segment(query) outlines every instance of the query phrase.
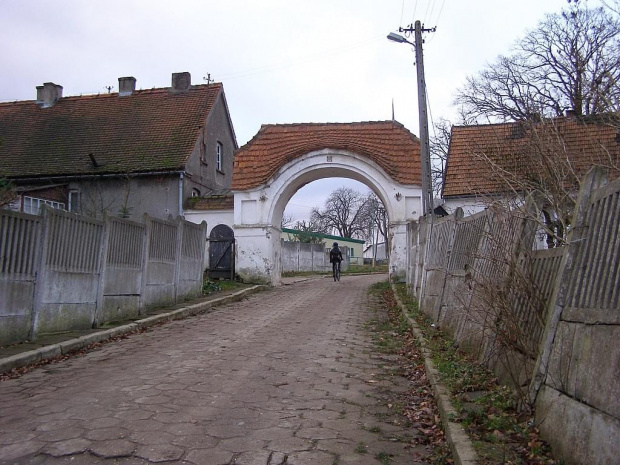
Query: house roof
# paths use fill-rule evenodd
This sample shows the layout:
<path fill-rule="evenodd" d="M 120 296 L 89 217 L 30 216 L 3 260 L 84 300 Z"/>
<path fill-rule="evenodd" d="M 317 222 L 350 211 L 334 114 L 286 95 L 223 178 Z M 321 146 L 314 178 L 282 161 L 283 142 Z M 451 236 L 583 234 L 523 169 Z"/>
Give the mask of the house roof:
<path fill-rule="evenodd" d="M 192 86 L 186 92 L 171 92 L 170 88 L 134 91 L 131 95 L 121 96 L 117 93 L 60 98 L 52 107 L 41 108 L 34 100 L 0 103 L 0 176 L 15 178 L 58 177 L 80 175 L 124 174 L 183 170 L 194 148 L 208 115 L 218 98 L 223 95 L 223 85 L 217 84 Z"/>
<path fill-rule="evenodd" d="M 193 210 L 202 210 L 206 211 L 219 210 L 234 210 L 234 195 L 229 193 L 225 194 L 213 194 L 198 198 L 189 198 L 186 202 L 186 208 Z"/>
<path fill-rule="evenodd" d="M 570 167 L 579 179 L 595 164 L 620 166 L 619 126 L 617 120 L 608 117 L 562 117 L 535 123 L 511 123 L 453 127 L 443 188 L 444 198 L 504 193 L 510 190 L 505 179 L 514 176 L 530 177 L 543 170 L 540 165 L 550 161 L 558 171 Z M 533 155 L 541 152 L 550 155 L 545 158 Z M 615 177 L 619 173 L 612 171 L 611 176 Z"/>
<path fill-rule="evenodd" d="M 360 244 L 364 244 L 366 241 L 357 239 L 331 235 L 322 233 L 316 232 L 303 231 L 294 229 L 286 228 L 281 228 L 282 232 L 290 234 L 295 235 L 303 234 L 308 236 L 321 238 L 333 240 L 337 241 L 355 243 Z"/>
<path fill-rule="evenodd" d="M 267 182 L 278 170 L 282 165 L 310 152 L 323 149 L 345 150 L 367 156 L 376 163 L 391 177 L 402 184 L 421 184 L 420 144 L 418 139 L 399 123 L 394 121 L 343 123 L 315 123 L 263 125 L 254 138 L 236 152 L 235 156 L 232 186 L 233 190 L 251 189 Z"/>

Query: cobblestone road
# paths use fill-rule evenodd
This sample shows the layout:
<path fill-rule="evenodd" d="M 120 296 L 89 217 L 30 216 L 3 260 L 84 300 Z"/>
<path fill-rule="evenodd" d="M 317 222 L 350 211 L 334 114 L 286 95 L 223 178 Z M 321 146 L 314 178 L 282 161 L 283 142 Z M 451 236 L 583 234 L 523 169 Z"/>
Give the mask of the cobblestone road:
<path fill-rule="evenodd" d="M 399 425 L 387 404 L 392 395 L 406 389 L 407 380 L 391 373 L 389 358 L 376 353 L 365 323 L 377 316 L 368 300 L 367 290 L 372 283 L 385 279 L 385 275 L 345 277 L 338 283 L 323 278 L 261 292 L 246 299 L 185 320 L 173 322 L 104 346 L 86 355 L 43 367 L 16 379 L 0 383 L 0 464 L 88 464 L 99 463 L 140 464 L 153 463 L 274 465 L 279 464 L 342 464 L 415 463 L 422 450 L 407 447 L 413 432 Z"/>

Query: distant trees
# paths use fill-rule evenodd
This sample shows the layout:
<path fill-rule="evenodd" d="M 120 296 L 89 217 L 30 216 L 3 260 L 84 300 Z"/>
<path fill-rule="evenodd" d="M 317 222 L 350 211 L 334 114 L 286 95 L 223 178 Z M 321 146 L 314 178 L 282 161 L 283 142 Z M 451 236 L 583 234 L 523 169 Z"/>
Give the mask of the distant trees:
<path fill-rule="evenodd" d="M 561 116 L 565 110 L 571 110 L 577 115 L 590 115 L 618 111 L 620 99 L 620 23 L 603 8 L 590 9 L 584 2 L 569 2 L 569 7 L 558 14 L 550 14 L 533 30 L 515 44 L 513 54 L 500 57 L 476 76 L 468 77 L 466 83 L 457 93 L 456 102 L 461 108 L 465 123 L 493 121 L 511 121 Z"/>
<path fill-rule="evenodd" d="M 299 232 L 295 235 L 295 241 L 303 243 L 308 243 L 319 244 L 324 242 L 323 231 L 315 224 L 310 221 L 303 220 L 301 221 L 297 221 L 293 227 L 294 231 L 295 230 Z"/>
<path fill-rule="evenodd" d="M 367 205 L 369 201 L 368 197 L 360 192 L 348 187 L 341 187 L 332 192 L 328 198 L 323 209 L 315 208 L 311 210 L 310 222 L 316 225 L 322 231 L 328 233 L 336 232 L 339 236 L 348 238 L 359 237 L 363 237 L 368 228 Z"/>
<path fill-rule="evenodd" d="M 322 209 L 314 208 L 311 212 L 310 222 L 298 222 L 295 229 L 307 232 L 316 232 L 326 234 L 334 234 L 342 237 L 363 239 L 372 244 L 384 242 L 388 244 L 389 232 L 389 220 L 387 212 L 381 200 L 373 193 L 363 193 L 349 187 L 342 187 L 331 193 Z M 309 242 L 309 240 L 302 240 L 303 233 L 299 240 L 303 242 Z"/>

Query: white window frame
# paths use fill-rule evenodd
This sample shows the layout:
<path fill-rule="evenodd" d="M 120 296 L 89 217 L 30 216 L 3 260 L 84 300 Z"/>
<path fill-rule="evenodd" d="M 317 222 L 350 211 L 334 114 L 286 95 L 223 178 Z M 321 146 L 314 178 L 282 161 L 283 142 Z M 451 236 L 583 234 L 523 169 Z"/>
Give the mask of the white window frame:
<path fill-rule="evenodd" d="M 31 214 L 38 215 L 43 204 L 47 205 L 54 209 L 65 210 L 65 203 L 59 202 L 39 198 L 28 196 L 23 196 L 23 212 Z"/>
<path fill-rule="evenodd" d="M 222 172 L 223 151 L 223 144 L 219 141 L 217 141 L 216 146 L 216 167 L 217 171 Z"/>
<path fill-rule="evenodd" d="M 80 192 L 76 189 L 70 189 L 68 195 L 68 211 L 77 213 L 79 212 L 80 198 Z"/>

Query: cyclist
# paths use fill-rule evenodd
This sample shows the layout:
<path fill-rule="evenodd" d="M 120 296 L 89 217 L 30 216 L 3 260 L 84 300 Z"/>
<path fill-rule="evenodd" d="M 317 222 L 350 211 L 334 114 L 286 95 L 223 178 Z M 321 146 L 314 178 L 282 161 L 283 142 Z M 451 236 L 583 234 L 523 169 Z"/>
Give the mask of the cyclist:
<path fill-rule="evenodd" d="M 330 263 L 332 263 L 333 274 L 334 276 L 334 280 L 336 280 L 336 267 L 340 272 L 340 263 L 342 260 L 342 253 L 339 247 L 337 242 L 334 242 L 331 250 L 330 251 Z"/>

